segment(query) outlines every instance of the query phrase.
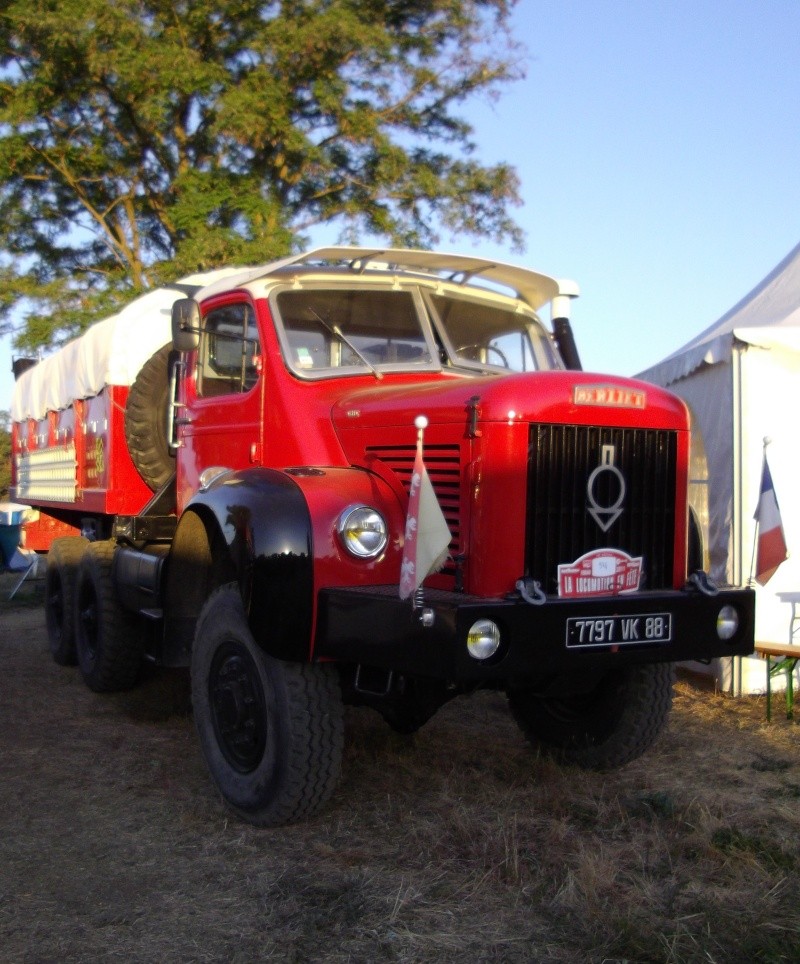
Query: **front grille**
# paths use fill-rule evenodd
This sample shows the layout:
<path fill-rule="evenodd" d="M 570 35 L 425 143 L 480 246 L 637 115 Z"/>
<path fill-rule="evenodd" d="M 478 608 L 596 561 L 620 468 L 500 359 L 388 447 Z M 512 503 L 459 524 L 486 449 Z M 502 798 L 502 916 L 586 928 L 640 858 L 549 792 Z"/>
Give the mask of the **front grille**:
<path fill-rule="evenodd" d="M 460 451 L 458 445 L 424 445 L 424 462 L 433 488 L 451 534 L 450 559 L 443 569 L 444 574 L 454 572 L 453 558 L 458 554 L 461 543 Z M 416 452 L 416 445 L 404 446 L 369 446 L 366 451 L 368 455 L 379 459 L 398 475 L 406 491 L 410 491 L 410 483 Z"/>
<path fill-rule="evenodd" d="M 572 562 L 595 548 L 616 548 L 643 559 L 642 589 L 666 589 L 671 587 L 674 549 L 677 437 L 675 431 L 537 424 L 530 427 L 526 532 L 526 572 L 550 594 L 557 593 L 557 566 Z M 618 471 L 599 471 L 589 487 L 591 474 L 603 464 L 611 463 Z M 606 532 L 589 511 L 599 509 L 600 522 L 609 525 Z M 622 511 L 612 522 L 614 507 Z M 624 494 L 620 486 L 620 474 L 624 484 Z"/>

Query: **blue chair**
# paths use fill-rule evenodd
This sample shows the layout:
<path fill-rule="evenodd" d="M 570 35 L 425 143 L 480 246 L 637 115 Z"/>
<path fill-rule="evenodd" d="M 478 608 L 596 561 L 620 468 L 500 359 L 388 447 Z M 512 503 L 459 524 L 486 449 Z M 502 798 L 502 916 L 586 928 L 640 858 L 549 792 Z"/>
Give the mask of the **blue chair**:
<path fill-rule="evenodd" d="M 0 563 L 3 571 L 20 572 L 21 576 L 8 597 L 12 599 L 24 581 L 29 577 L 37 575 L 39 557 L 34 551 L 20 548 L 22 520 L 27 507 L 11 503 L 0 503 Z"/>

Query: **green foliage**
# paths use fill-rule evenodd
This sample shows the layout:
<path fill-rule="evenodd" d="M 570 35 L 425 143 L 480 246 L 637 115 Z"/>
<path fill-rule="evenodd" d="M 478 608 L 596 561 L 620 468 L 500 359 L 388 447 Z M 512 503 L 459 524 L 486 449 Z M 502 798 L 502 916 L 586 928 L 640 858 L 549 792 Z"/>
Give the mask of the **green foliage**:
<path fill-rule="evenodd" d="M 503 239 L 518 248 L 522 237 L 507 210 L 518 201 L 516 175 L 507 165 L 483 166 L 472 159 L 471 127 L 456 111 L 475 94 L 494 95 L 502 84 L 519 75 L 518 52 L 506 29 L 511 0 L 97 0 L 6 0 L 0 13 L 0 320 L 24 308 L 27 322 L 16 343 L 21 349 L 60 341 L 146 287 L 222 263 L 254 263 L 287 254 L 314 225 L 334 222 L 348 238 L 367 233 L 397 244 L 427 246 L 437 241 L 436 225 L 450 232 Z"/>

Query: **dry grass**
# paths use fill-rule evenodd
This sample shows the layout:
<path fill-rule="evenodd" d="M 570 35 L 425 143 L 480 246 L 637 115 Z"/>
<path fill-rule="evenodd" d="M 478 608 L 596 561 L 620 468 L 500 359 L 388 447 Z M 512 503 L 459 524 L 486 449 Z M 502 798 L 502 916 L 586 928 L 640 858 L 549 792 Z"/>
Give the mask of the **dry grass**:
<path fill-rule="evenodd" d="M 5 961 L 275 961 L 766 962 L 800 962 L 800 747 L 797 723 L 780 718 L 766 725 L 763 699 L 733 700 L 680 682 L 670 727 L 650 755 L 617 773 L 602 775 L 561 767 L 533 755 L 512 723 L 501 696 L 486 694 L 449 705 L 413 739 L 397 737 L 369 710 L 350 710 L 342 786 L 325 812 L 305 824 L 276 831 L 259 831 L 227 817 L 206 776 L 194 735 L 184 674 L 153 673 L 132 693 L 102 698 L 85 689 L 76 670 L 57 667 L 48 656 L 38 583 L 9 605 L 7 578 L 0 579 L 0 748 L 0 957 Z"/>

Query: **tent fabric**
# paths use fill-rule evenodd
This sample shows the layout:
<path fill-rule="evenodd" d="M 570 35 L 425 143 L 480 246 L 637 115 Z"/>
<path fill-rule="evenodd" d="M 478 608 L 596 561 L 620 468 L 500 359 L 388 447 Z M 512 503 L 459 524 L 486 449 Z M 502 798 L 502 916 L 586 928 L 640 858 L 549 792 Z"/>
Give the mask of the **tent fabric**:
<path fill-rule="evenodd" d="M 11 409 L 12 419 L 16 421 L 29 418 L 40 420 L 50 411 L 65 409 L 76 399 L 88 398 L 97 394 L 107 385 L 130 386 L 147 360 L 171 339 L 171 307 L 182 294 L 178 287 L 163 287 L 149 292 L 136 299 L 116 314 L 91 326 L 85 333 L 23 373 L 15 384 Z M 188 276 L 176 283 L 204 288 L 221 279 L 241 272 L 242 268 L 227 268 Z"/>
<path fill-rule="evenodd" d="M 667 386 L 689 375 L 701 366 L 718 364 L 729 360 L 736 340 L 765 347 L 783 344 L 800 351 L 800 246 L 799 243 L 782 262 L 746 296 L 712 325 L 665 359 L 641 373 L 639 377 L 656 384 Z"/>
<path fill-rule="evenodd" d="M 730 479 L 734 460 L 733 437 L 730 428 L 731 413 L 734 401 L 729 368 L 720 365 L 711 367 L 703 372 L 703 378 L 688 378 L 672 388 L 688 405 L 692 418 L 692 431 L 701 433 L 705 445 L 708 481 L 707 517 L 700 520 L 707 526 L 709 557 L 709 574 L 716 583 L 730 583 L 734 581 L 734 574 L 729 564 L 728 543 L 732 522 L 732 485 Z M 712 398 L 715 404 L 708 404 Z"/>
<path fill-rule="evenodd" d="M 637 376 L 673 391 L 687 403 L 692 416 L 693 439 L 701 438 L 707 477 L 699 483 L 707 492 L 706 522 L 711 578 L 719 584 L 745 584 L 752 581 L 755 558 L 755 510 L 758 503 L 765 443 L 768 447 L 770 468 L 781 509 L 790 558 L 780 566 L 767 588 L 757 587 L 756 640 L 785 643 L 789 637 L 789 609 L 780 596 L 800 590 L 800 501 L 793 497 L 800 471 L 800 444 L 797 439 L 796 395 L 800 379 L 800 244 L 762 282 L 717 321 L 659 363 Z M 690 484 L 690 502 L 698 485 Z"/>

